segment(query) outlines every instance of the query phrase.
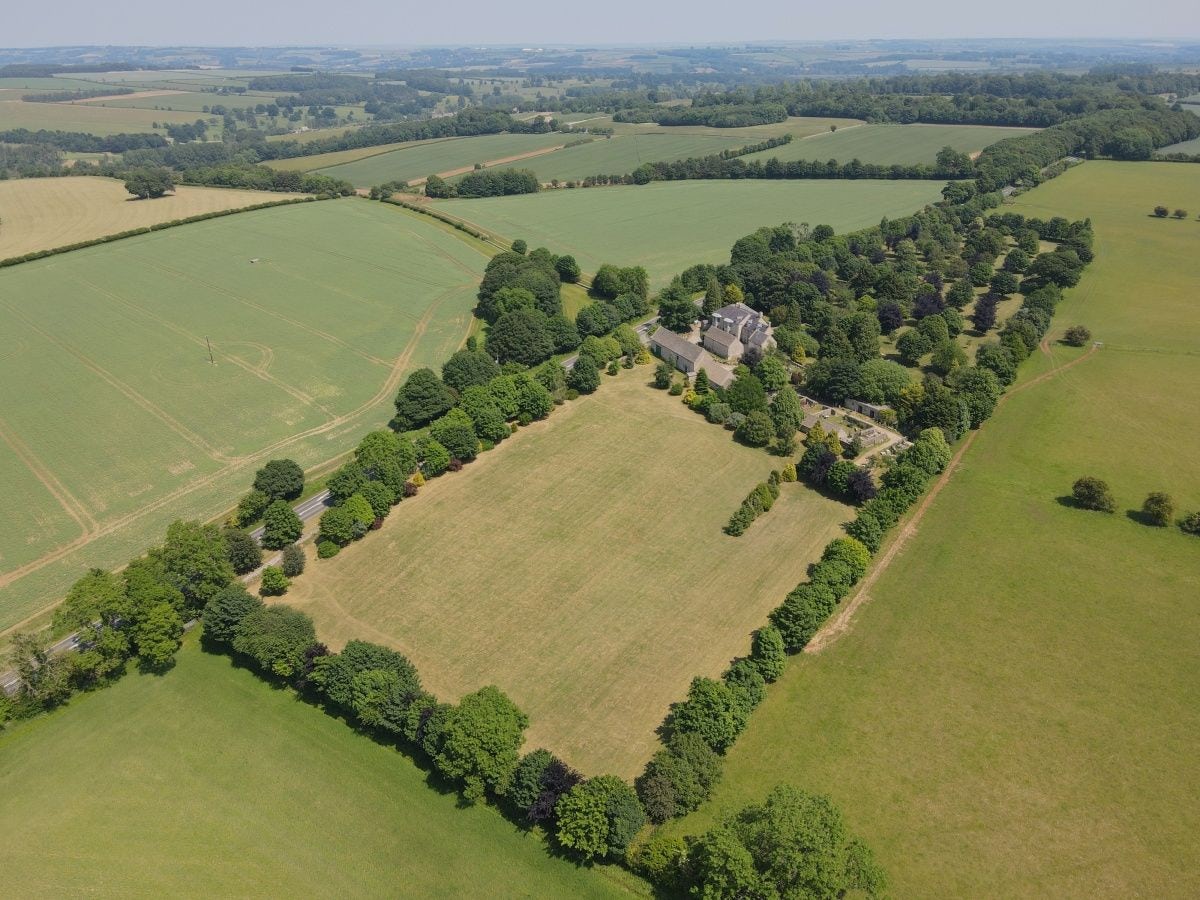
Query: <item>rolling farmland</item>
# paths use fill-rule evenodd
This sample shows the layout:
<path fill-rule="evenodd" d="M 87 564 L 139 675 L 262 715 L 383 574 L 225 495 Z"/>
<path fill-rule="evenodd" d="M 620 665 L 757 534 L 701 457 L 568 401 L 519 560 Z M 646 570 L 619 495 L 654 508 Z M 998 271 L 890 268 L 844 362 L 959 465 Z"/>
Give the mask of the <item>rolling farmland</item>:
<path fill-rule="evenodd" d="M 655 729 L 695 674 L 715 675 L 749 646 L 749 634 L 795 584 L 847 516 L 848 508 L 800 485 L 785 485 L 780 501 L 741 538 L 729 538 L 721 529 L 747 492 L 780 463 L 765 453 L 735 444 L 728 434 L 647 385 L 647 366 L 605 380 L 596 395 L 579 399 L 485 454 L 460 474 L 444 476 L 392 512 L 382 530 L 330 560 L 312 561 L 286 601 L 314 616 L 321 639 L 336 647 L 353 637 L 394 645 L 412 659 L 430 690 L 450 700 L 490 682 L 501 686 L 530 717 L 529 746 L 546 746 L 589 774 L 609 771 L 632 777 L 656 747 Z M 680 460 L 696 460 L 694 471 L 680 475 Z"/>
<path fill-rule="evenodd" d="M 1035 129 L 986 126 L 921 124 L 917 125 L 861 125 L 818 134 L 783 146 L 741 157 L 747 162 L 777 158 L 782 161 L 835 159 L 843 163 L 856 158 L 865 163 L 910 165 L 924 163 L 933 164 L 938 150 L 947 145 L 961 152 L 972 153 L 1000 140 L 1029 133 Z"/>
<path fill-rule="evenodd" d="M 120 180 L 94 177 L 65 177 L 0 181 L 0 259 L 67 245 L 132 229 L 220 210 L 233 209 L 283 199 L 280 194 L 245 190 L 180 186 L 172 194 L 154 200 L 140 201 L 132 198 Z"/>
<path fill-rule="evenodd" d="M 357 186 L 369 186 L 397 180 L 410 181 L 424 178 L 431 174 L 448 172 L 472 166 L 560 146 L 570 139 L 561 133 L 538 134 L 511 134 L 503 133 L 438 141 L 423 141 L 406 148 L 364 158 L 354 162 L 318 169 L 321 173 L 344 179 Z M 526 165 L 519 161 L 512 164 L 518 167 Z"/>
<path fill-rule="evenodd" d="M 939 199 L 942 183 L 933 181 L 693 181 L 570 190 L 547 191 L 539 194 L 472 200 L 437 201 L 431 205 L 509 239 L 524 238 L 532 246 L 544 245 L 575 256 L 585 271 L 593 271 L 604 262 L 627 264 L 635 261 L 648 269 L 653 285 L 662 286 L 677 272 L 697 262 L 726 263 L 732 242 L 759 227 L 786 222 L 826 223 L 841 232 L 877 223 L 882 216 L 902 216 Z"/>
<path fill-rule="evenodd" d="M 0 354 L 0 380 L 24 388 L 0 397 L 0 463 L 7 488 L 30 499 L 20 510 L 31 527 L 8 530 L 0 541 L 0 632 L 49 604 L 89 565 L 114 566 L 148 545 L 173 518 L 213 516 L 234 503 L 264 459 L 287 455 L 310 467 L 346 451 L 360 435 L 387 420 L 393 393 L 407 370 L 439 363 L 458 347 L 472 322 L 470 312 L 485 256 L 446 230 L 394 207 L 344 199 L 257 211 L 175 228 L 0 270 L 0 328 L 7 338 Z M 206 340 L 211 340 L 216 365 L 210 365 Z"/>
<path fill-rule="evenodd" d="M 509 823 L 491 808 L 458 809 L 455 797 L 430 789 L 424 772 L 404 756 L 232 665 L 228 658 L 205 654 L 189 639 L 174 670 L 162 677 L 130 675 L 112 688 L 73 700 L 70 708 L 0 736 L 0 825 L 23 836 L 0 849 L 6 891 L 19 897 L 45 893 L 50 888 L 65 895 L 156 896 L 195 894 L 248 897 L 317 893 L 377 897 L 414 896 L 465 895 L 487 883 L 489 896 L 533 898 L 646 896 L 647 886 L 615 866 L 584 868 L 550 855 L 542 839 Z"/>
<path fill-rule="evenodd" d="M 85 132 L 98 135 L 159 131 L 165 131 L 162 123 L 189 124 L 205 116 L 192 112 L 169 112 L 160 110 L 131 108 L 117 109 L 93 104 L 26 102 L 16 99 L 0 99 L 0 123 L 4 129 L 53 130 Z M 158 122 L 159 128 L 151 127 Z"/>
<path fill-rule="evenodd" d="M 1194 278 L 1184 264 L 1196 242 L 1196 222 L 1154 219 L 1147 213 L 1158 200 L 1200 209 L 1200 185 L 1187 165 L 1091 161 L 1018 198 L 1014 210 L 1035 217 L 1093 218 L 1097 257 L 1060 307 L 1049 337 L 1083 322 L 1105 346 L 1084 361 L 1012 396 L 983 429 L 916 532 L 876 583 L 848 633 L 819 653 L 795 658 L 734 749 L 713 802 L 675 828 L 692 833 L 781 779 L 822 787 L 858 826 L 889 872 L 897 896 L 1195 896 L 1200 889 L 1200 819 L 1194 802 L 1200 780 L 1191 750 L 1200 740 L 1196 654 L 1200 633 L 1198 541 L 1175 528 L 1148 528 L 1128 515 L 1152 489 L 1170 492 L 1184 511 L 1200 509 L 1200 445 Z M 1114 515 L 1085 511 L 1058 502 L 1084 473 L 1108 480 L 1119 504 Z M 1024 367 L 1017 387 L 1082 357 L 1084 350 L 1050 344 Z M 1119 410 L 1137 411 L 1133 418 L 1113 420 Z"/>

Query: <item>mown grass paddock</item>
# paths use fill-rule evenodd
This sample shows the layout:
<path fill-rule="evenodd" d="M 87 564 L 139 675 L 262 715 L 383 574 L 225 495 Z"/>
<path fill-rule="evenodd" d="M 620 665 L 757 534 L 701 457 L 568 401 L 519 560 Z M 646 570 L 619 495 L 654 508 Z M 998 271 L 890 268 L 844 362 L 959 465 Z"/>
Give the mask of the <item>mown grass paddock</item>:
<path fill-rule="evenodd" d="M 0 180 L 0 260 L 36 251 L 60 247 L 128 230 L 207 213 L 285 199 L 285 195 L 257 191 L 187 186 L 178 186 L 172 194 L 152 200 L 137 200 L 128 193 L 120 180 L 95 177 L 65 177 Z"/>
<path fill-rule="evenodd" d="M 122 897 L 197 895 L 246 897 L 317 894 L 362 897 L 478 895 L 483 884 L 489 897 L 645 897 L 646 887 L 622 869 L 606 866 L 583 868 L 550 854 L 541 838 L 506 821 L 492 808 L 461 809 L 454 796 L 431 788 L 424 772 L 405 756 L 232 665 L 227 657 L 201 653 L 193 636 L 181 651 L 175 668 L 162 677 L 131 674 L 109 689 L 75 698 L 65 710 L 14 727 L 0 738 L 0 824 L 21 838 L 6 841 L 0 851 L 6 894 L 13 896 L 56 894 Z"/>
<path fill-rule="evenodd" d="M 1082 322 L 1105 347 L 1025 391 L 1019 387 L 1087 353 L 1052 343 L 1024 366 L 1017 390 L 983 429 L 908 543 L 871 590 L 847 633 L 818 654 L 796 657 L 729 755 L 725 777 L 711 803 L 676 828 L 691 833 L 783 779 L 831 794 L 874 849 L 898 896 L 1195 896 L 1200 889 L 1200 817 L 1193 799 L 1200 790 L 1194 748 L 1200 740 L 1196 648 L 1200 639 L 1200 541 L 1173 528 L 1150 528 L 1127 516 L 1152 489 L 1170 492 L 1184 510 L 1200 510 L 1200 445 L 1194 268 L 1197 223 L 1152 218 L 1155 203 L 1200 210 L 1200 183 L 1187 165 L 1089 162 L 1019 198 L 1013 208 L 1027 215 L 1093 219 L 1097 257 L 1059 308 L 1049 339 Z M 1119 505 L 1114 516 L 1079 510 L 1058 502 L 1085 473 L 1109 480 Z"/>
<path fill-rule="evenodd" d="M 835 132 L 826 131 L 782 146 L 743 157 L 746 162 L 761 161 L 776 157 L 782 161 L 835 159 L 843 163 L 856 159 L 869 164 L 892 165 L 933 164 L 939 150 L 946 146 L 970 154 L 1000 140 L 1030 133 L 1036 129 L 992 126 L 915 124 L 911 125 L 861 125 L 840 128 Z"/>
<path fill-rule="evenodd" d="M 264 460 L 285 455 L 311 467 L 348 451 L 362 434 L 387 422 L 395 389 L 413 367 L 440 365 L 466 337 L 485 255 L 433 222 L 391 206 L 350 199 L 254 211 L 174 228 L 0 270 L 0 382 L 23 387 L 0 395 L 0 466 L 7 490 L 28 498 L 16 514 L 22 520 L 0 536 L 0 632 L 55 601 L 91 565 L 119 565 L 157 539 L 166 523 L 177 518 L 214 516 L 234 504 Z"/>
<path fill-rule="evenodd" d="M 330 560 L 312 560 L 285 600 L 314 616 L 321 639 L 337 647 L 352 637 L 387 643 L 410 655 L 430 690 L 449 699 L 493 682 L 507 692 L 530 716 L 529 745 L 549 748 L 589 774 L 635 775 L 656 747 L 655 731 L 672 702 L 682 699 L 694 674 L 719 675 L 731 658 L 748 652 L 751 632 L 798 581 L 851 511 L 798 484 L 785 485 L 776 506 L 739 539 L 721 531 L 746 494 L 782 460 L 733 443 L 730 434 L 686 409 L 677 399 L 647 386 L 652 367 L 644 366 L 604 379 L 599 391 L 555 410 L 549 420 L 528 427 L 460 472 L 428 483 L 416 499 L 399 504 L 381 529 Z"/>
<path fill-rule="evenodd" d="M 100 135 L 147 132 L 155 131 L 165 133 L 164 123 L 189 124 L 200 118 L 206 118 L 203 114 L 132 108 L 111 108 L 93 104 L 28 102 L 17 99 L 2 99 L 0 103 L 0 129 L 52 130 L 82 132 Z M 65 90 L 75 90 L 74 86 L 68 85 Z M 158 122 L 159 128 L 151 127 Z"/>
<path fill-rule="evenodd" d="M 760 227 L 784 222 L 829 224 L 840 233 L 878 223 L 882 216 L 899 217 L 940 199 L 941 181 L 902 181 L 730 180 L 714 181 L 655 182 L 647 185 L 545 191 L 539 194 L 469 200 L 436 201 L 434 207 L 510 238 L 525 238 L 531 247 L 543 245 L 574 255 L 585 271 L 593 271 L 604 262 L 629 261 L 646 267 L 655 286 L 663 286 L 673 276 L 695 262 L 727 263 L 733 242 Z"/>

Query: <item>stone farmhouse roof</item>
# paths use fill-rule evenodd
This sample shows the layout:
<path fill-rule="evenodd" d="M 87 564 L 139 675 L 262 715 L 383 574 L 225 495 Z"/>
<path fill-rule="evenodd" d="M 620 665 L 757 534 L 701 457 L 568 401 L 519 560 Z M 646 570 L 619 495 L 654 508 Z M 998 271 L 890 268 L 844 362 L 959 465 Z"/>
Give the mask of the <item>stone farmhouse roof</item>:
<path fill-rule="evenodd" d="M 709 329 L 705 334 L 705 340 L 714 345 L 725 356 L 729 355 L 728 351 L 738 342 L 738 337 L 734 334 L 718 329 Z"/>
<path fill-rule="evenodd" d="M 661 325 L 654 333 L 651 338 L 652 343 L 673 353 L 677 356 L 693 363 L 707 355 L 701 346 L 691 342 Z"/>

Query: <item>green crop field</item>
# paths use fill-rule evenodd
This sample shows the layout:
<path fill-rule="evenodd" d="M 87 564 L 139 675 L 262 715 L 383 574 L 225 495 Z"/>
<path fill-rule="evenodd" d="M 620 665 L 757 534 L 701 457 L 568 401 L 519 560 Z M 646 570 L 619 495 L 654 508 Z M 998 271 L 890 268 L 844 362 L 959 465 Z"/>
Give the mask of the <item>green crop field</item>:
<path fill-rule="evenodd" d="M 856 158 L 865 163 L 880 164 L 905 164 L 933 163 L 939 149 L 948 145 L 961 152 L 972 153 L 1000 140 L 1029 133 L 1035 129 L 987 126 L 914 124 L 910 125 L 863 125 L 841 128 L 836 132 L 826 132 L 794 141 L 787 145 L 742 157 L 747 162 L 777 158 L 783 161 L 836 159 L 845 163 Z"/>
<path fill-rule="evenodd" d="M 645 265 L 655 286 L 661 286 L 681 270 L 697 262 L 727 263 L 732 242 L 761 226 L 786 222 L 828 224 L 841 232 L 876 224 L 884 216 L 903 216 L 940 199 L 940 181 L 731 181 L 656 182 L 647 185 L 554 190 L 532 195 L 434 202 L 434 207 L 510 239 L 525 238 L 531 246 L 544 245 L 575 256 L 585 271 L 593 271 L 604 262 Z"/>
<path fill-rule="evenodd" d="M 174 670 L 161 677 L 130 674 L 111 689 L 75 699 L 68 708 L 0 735 L 0 824 L 21 839 L 4 841 L 0 856 L 8 896 L 46 895 L 111 897 L 196 896 L 276 897 L 281 896 L 421 897 L 477 895 L 484 884 L 488 896 L 529 898 L 645 896 L 648 892 L 640 881 L 616 867 L 583 868 L 549 854 L 543 840 L 508 823 L 491 807 L 459 808 L 455 798 L 428 785 L 425 774 L 411 760 L 234 666 L 224 657 L 205 654 L 189 639 Z"/>
<path fill-rule="evenodd" d="M 600 137 L 589 143 L 567 148 L 520 163 L 520 167 L 533 170 L 542 182 L 576 180 L 598 174 L 621 175 L 631 172 L 643 163 L 682 159 L 695 156 L 704 156 L 744 146 L 746 142 L 743 138 L 720 136 L 676 134 L 668 131 L 664 133 L 619 135 L 609 138 Z"/>
<path fill-rule="evenodd" d="M 440 364 L 465 338 L 485 255 L 428 219 L 390 206 L 349 199 L 264 210 L 188 225 L 0 270 L 0 382 L 23 387 L 0 395 L 0 466 L 15 477 L 4 485 L 31 499 L 20 512 L 37 526 L 6 530 L 0 538 L 0 632 L 53 602 L 90 565 L 113 566 L 142 551 L 173 518 L 213 516 L 232 505 L 265 459 L 289 455 L 308 468 L 344 452 L 365 432 L 386 422 L 395 388 L 412 367 Z M 211 340 L 216 365 L 210 365 L 206 340 Z"/>
<path fill-rule="evenodd" d="M 426 146 L 459 139 L 455 138 L 443 138 L 426 141 L 412 141 L 373 146 L 276 160 L 265 161 L 264 164 L 276 170 L 308 172 L 323 168 L 338 166 L 401 149 L 413 147 Z M 318 135 L 322 138 L 333 136 L 332 131 L 323 129 L 291 135 L 280 136 L 280 140 L 294 140 L 304 144 L 309 135 Z"/>
<path fill-rule="evenodd" d="M 320 169 L 322 173 L 347 180 L 357 186 L 369 186 L 397 180 L 409 181 L 424 178 L 428 175 L 468 170 L 477 163 L 488 163 L 563 145 L 569 138 L 561 134 L 510 134 L 506 133 L 428 142 L 349 163 Z M 517 159 L 510 165 L 521 168 L 527 164 Z"/>
<path fill-rule="evenodd" d="M 586 125 L 612 127 L 617 134 L 660 134 L 706 136 L 736 139 L 738 147 L 791 133 L 796 139 L 829 131 L 831 124 L 840 127 L 861 124 L 861 120 L 832 117 L 790 117 L 782 122 L 735 128 L 722 128 L 700 125 L 676 126 L 661 126 L 654 123 L 627 123 L 613 122 L 610 117 L 601 117 Z"/>
<path fill-rule="evenodd" d="M 150 132 L 154 123 L 192 123 L 198 118 L 204 118 L 203 114 L 145 109 L 119 109 L 103 107 L 95 104 L 24 102 L 20 100 L 0 100 L 0 122 L 4 129 L 55 130 L 83 132 L 101 135 Z"/>
<path fill-rule="evenodd" d="M 745 448 L 667 395 L 648 386 L 649 366 L 605 379 L 596 395 L 579 399 L 507 441 L 462 471 L 428 484 L 417 499 L 400 504 L 379 531 L 330 560 L 312 561 L 286 600 L 314 616 L 321 639 L 337 646 L 354 637 L 391 643 L 413 659 L 430 691 L 450 699 L 492 682 L 507 692 L 530 716 L 529 744 L 550 748 L 587 773 L 634 775 L 656 747 L 655 731 L 671 703 L 684 697 L 694 674 L 718 675 L 733 657 L 748 651 L 750 633 L 802 576 L 849 512 L 846 507 L 800 485 L 786 485 L 776 506 L 739 539 L 721 530 L 746 494 L 780 462 L 762 451 Z"/>
<path fill-rule="evenodd" d="M 794 660 L 732 752 L 716 799 L 681 827 L 690 832 L 782 779 L 831 794 L 889 870 L 895 896 L 1195 897 L 1200 891 L 1200 774 L 1195 753 L 1200 737 L 1196 646 L 1200 645 L 1200 540 L 1172 528 L 1150 528 L 1127 516 L 1152 489 L 1171 492 L 1184 510 L 1200 510 L 1200 357 L 1195 336 L 1195 278 L 1187 264 L 1199 239 L 1195 221 L 1156 220 L 1148 214 L 1156 201 L 1200 210 L 1200 183 L 1187 165 L 1089 162 L 1020 197 L 1013 209 L 1035 216 L 1091 217 L 1096 229 L 1096 260 L 1060 307 L 1050 337 L 1079 322 L 1087 325 L 1104 348 L 1011 397 L 984 427 L 911 539 L 875 584 L 847 634 L 821 652 Z M 1115 515 L 1078 510 L 1057 502 L 1084 473 L 1108 479 L 1119 504 Z M 1057 346 L 1027 363 L 1019 384 L 1081 358 L 1086 351 Z"/>

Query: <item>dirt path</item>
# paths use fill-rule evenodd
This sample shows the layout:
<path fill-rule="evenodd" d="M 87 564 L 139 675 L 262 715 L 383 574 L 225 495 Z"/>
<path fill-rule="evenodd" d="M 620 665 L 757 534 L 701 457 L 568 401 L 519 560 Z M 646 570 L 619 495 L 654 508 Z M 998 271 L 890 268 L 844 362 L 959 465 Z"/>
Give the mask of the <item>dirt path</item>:
<path fill-rule="evenodd" d="M 490 168 L 544 155 L 564 149 L 565 144 L 540 149 L 506 157 L 486 161 L 482 163 L 484 169 Z M 442 172 L 435 173 L 438 177 L 447 178 L 468 173 L 475 170 L 474 164 Z M 409 186 L 420 186 L 426 182 L 428 178 L 421 178 L 405 183 Z"/>
<path fill-rule="evenodd" d="M 817 653 L 834 642 L 849 630 L 853 616 L 860 607 L 870 600 L 870 589 L 891 564 L 918 529 L 919 524 L 937 496 L 949 481 L 978 435 L 979 430 L 972 430 L 953 457 L 949 464 L 919 505 L 882 557 L 878 559 L 866 576 L 859 584 L 854 596 L 839 608 L 835 615 L 826 622 L 804 649 L 804 653 Z M 1008 391 L 1000 397 L 997 408 L 1014 395 L 1031 388 L 1089 359 L 1099 349 L 1094 344 L 1086 353 L 1070 362 L 1052 369 Z M 1043 353 L 1050 355 L 1049 342 L 1043 340 L 1039 346 Z"/>

